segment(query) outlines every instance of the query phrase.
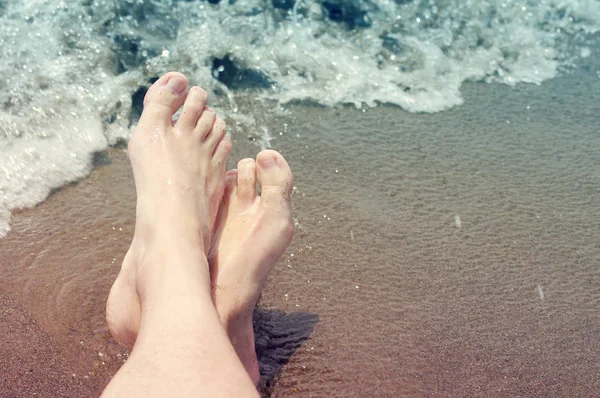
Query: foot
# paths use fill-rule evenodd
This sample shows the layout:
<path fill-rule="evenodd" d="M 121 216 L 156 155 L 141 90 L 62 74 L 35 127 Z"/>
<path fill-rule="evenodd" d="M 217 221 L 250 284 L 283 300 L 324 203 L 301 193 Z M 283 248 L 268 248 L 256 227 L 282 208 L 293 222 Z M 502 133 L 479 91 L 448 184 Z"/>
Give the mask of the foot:
<path fill-rule="evenodd" d="M 148 259 L 164 256 L 166 251 L 160 249 L 193 248 L 206 253 L 219 206 L 223 195 L 226 160 L 231 150 L 231 139 L 225 134 L 226 125 L 211 108 L 206 107 L 207 95 L 205 91 L 193 86 L 187 93 L 188 81 L 182 74 L 172 72 L 165 75 L 152 85 L 145 97 L 143 113 L 129 143 L 129 153 L 137 191 L 136 226 L 133 241 L 122 265 L 121 270 L 109 294 L 106 312 L 108 326 L 114 338 L 121 343 L 131 346 L 137 337 L 141 319 L 141 306 L 150 291 L 160 286 L 160 279 L 168 277 L 168 273 L 157 272 L 151 268 Z M 210 279 L 208 267 L 196 266 L 190 273 L 199 286 L 205 281 L 207 285 Z M 172 122 L 173 114 L 183 105 L 182 112 L 177 122 Z"/>
<path fill-rule="evenodd" d="M 213 300 L 220 318 L 239 357 L 253 381 L 258 384 L 260 378 L 257 359 L 255 351 L 252 318 L 253 311 L 270 271 L 288 246 L 293 236 L 294 226 L 292 218 L 290 196 L 293 185 L 292 173 L 285 159 L 277 152 L 270 150 L 259 152 L 257 160 L 247 159 L 239 161 L 237 170 L 227 172 L 225 192 L 215 228 L 215 245 L 209 256 L 211 275 Z M 257 195 L 256 187 L 257 181 L 262 194 Z"/>

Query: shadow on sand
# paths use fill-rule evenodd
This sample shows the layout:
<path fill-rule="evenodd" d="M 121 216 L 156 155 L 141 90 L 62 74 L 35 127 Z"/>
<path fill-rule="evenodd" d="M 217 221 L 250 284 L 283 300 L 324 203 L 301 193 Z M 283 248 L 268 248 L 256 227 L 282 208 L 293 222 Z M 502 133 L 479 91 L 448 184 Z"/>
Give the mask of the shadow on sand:
<path fill-rule="evenodd" d="M 309 312 L 300 312 L 286 313 L 282 311 L 269 311 L 257 307 L 254 312 L 253 319 L 253 324 L 255 336 L 255 344 L 258 361 L 260 365 L 260 373 L 261 377 L 260 390 L 263 394 L 269 396 L 268 392 L 272 386 L 275 378 L 282 368 L 290 359 L 303 342 L 308 339 L 319 319 L 317 315 Z"/>

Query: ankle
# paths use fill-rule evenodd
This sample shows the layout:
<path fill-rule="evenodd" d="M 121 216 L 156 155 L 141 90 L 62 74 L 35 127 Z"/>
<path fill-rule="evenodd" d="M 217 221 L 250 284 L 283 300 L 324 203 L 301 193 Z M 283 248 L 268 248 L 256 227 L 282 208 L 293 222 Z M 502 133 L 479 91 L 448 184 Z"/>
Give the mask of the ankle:
<path fill-rule="evenodd" d="M 182 297 L 198 298 L 207 301 L 212 305 L 210 293 L 210 277 L 208 265 L 202 246 L 183 241 L 158 239 L 155 244 L 136 249 L 137 289 L 141 302 L 142 308 L 150 301 L 158 301 L 175 299 Z"/>
<path fill-rule="evenodd" d="M 192 251 L 198 249 L 203 253 L 209 245 L 210 239 L 210 230 L 207 228 L 203 228 L 189 221 L 165 218 L 164 220 L 159 219 L 140 221 L 136 221 L 135 233 L 133 242 L 139 248 L 156 248 L 156 251 L 165 252 L 171 257 L 173 251 Z"/>

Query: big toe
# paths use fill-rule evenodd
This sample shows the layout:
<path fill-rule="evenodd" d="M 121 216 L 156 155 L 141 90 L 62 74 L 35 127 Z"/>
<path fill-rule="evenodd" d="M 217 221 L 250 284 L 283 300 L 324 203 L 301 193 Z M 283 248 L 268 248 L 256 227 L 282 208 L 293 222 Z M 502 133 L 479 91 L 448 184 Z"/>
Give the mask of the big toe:
<path fill-rule="evenodd" d="M 271 150 L 264 150 L 259 153 L 257 157 L 257 176 L 258 182 L 261 188 L 261 201 L 268 206 L 276 206 L 289 208 L 290 197 L 293 186 L 293 176 L 290 168 L 287 162 L 282 155 L 275 151 Z"/>
<path fill-rule="evenodd" d="M 149 89 L 144 99 L 144 109 L 140 120 L 140 124 L 147 125 L 158 125 L 171 126 L 172 118 L 173 114 L 181 107 L 185 100 L 188 84 L 188 80 L 183 74 L 176 72 L 169 72 L 156 81 Z"/>

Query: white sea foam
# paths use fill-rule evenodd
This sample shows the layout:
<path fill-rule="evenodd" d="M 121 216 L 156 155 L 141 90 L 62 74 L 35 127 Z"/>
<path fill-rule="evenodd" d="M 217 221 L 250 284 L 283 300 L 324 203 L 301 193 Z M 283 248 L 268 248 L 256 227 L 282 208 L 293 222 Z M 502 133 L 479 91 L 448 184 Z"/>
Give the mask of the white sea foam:
<path fill-rule="evenodd" d="M 280 9 L 286 1 L 239 0 L 212 5 L 204 1 L 130 0 L 13 0 L 0 2 L 0 234 L 7 233 L 11 209 L 32 206 L 43 200 L 51 190 L 88 174 L 93 152 L 128 137 L 133 93 L 151 78 L 172 69 L 184 71 L 196 83 L 204 86 L 221 113 L 234 116 L 239 129 L 268 146 L 270 134 L 262 120 L 270 113 L 283 111 L 287 101 L 310 100 L 327 106 L 348 103 L 361 107 L 391 102 L 411 112 L 437 112 L 462 103 L 461 86 L 464 81 L 496 82 L 514 85 L 521 82 L 540 83 L 555 76 L 561 67 L 572 65 L 580 57 L 589 57 L 592 51 L 571 44 L 600 29 L 600 2 L 596 0 L 474 0 L 404 1 L 382 0 L 328 1 L 339 9 L 328 9 L 321 0 L 297 0 L 289 10 Z M 245 87 L 256 88 L 247 93 L 220 75 L 238 71 L 251 80 Z M 230 59 L 235 71 L 214 69 L 214 59 Z M 257 104 L 255 98 L 262 98 L 268 105 Z"/>

